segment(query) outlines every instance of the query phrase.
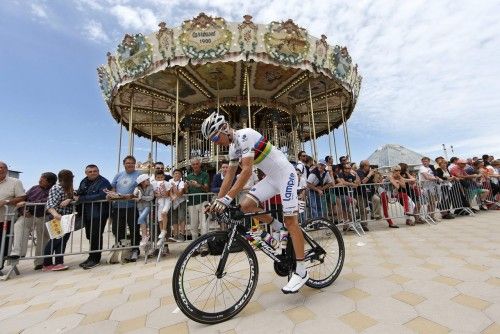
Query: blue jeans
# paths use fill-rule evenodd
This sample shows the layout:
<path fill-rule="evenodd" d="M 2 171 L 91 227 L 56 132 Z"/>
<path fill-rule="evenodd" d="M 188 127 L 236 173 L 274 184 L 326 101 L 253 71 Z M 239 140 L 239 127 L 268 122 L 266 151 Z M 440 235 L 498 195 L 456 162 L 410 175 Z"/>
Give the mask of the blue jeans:
<path fill-rule="evenodd" d="M 54 257 L 54 262 L 52 261 L 52 257 L 45 257 L 43 260 L 43 266 L 49 266 L 55 264 L 55 265 L 64 263 L 64 256 L 62 255 L 65 251 L 67 242 L 70 237 L 71 233 L 65 233 L 62 238 L 49 240 L 46 245 L 44 251 L 44 255 L 62 254 Z"/>
<path fill-rule="evenodd" d="M 322 217 L 323 214 L 321 196 L 315 191 L 310 189 L 309 194 L 309 205 L 311 212 L 310 218 L 314 219 L 315 218 Z"/>
<path fill-rule="evenodd" d="M 150 212 L 150 208 L 149 206 L 141 210 L 139 210 L 138 224 L 140 225 L 145 224 L 147 223 L 147 219 Z"/>

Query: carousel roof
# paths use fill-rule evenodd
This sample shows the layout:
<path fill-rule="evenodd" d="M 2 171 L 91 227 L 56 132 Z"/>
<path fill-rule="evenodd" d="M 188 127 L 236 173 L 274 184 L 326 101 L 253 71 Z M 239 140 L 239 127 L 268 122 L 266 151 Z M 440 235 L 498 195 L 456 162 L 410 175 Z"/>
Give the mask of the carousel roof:
<path fill-rule="evenodd" d="M 204 117 L 216 107 L 219 98 L 220 108 L 233 122 L 246 121 L 249 90 L 253 127 L 259 127 L 267 122 L 277 121 L 280 127 L 302 126 L 302 140 L 308 140 L 311 101 L 317 135 L 328 133 L 326 109 L 328 105 L 331 129 L 338 127 L 342 122 L 341 109 L 347 119 L 352 112 L 359 94 L 361 78 L 346 48 L 336 45 L 328 45 L 326 35 L 316 38 L 290 20 L 265 24 L 254 24 L 250 15 L 245 15 L 243 23 L 228 22 L 219 17 L 211 17 L 202 13 L 191 20 L 184 21 L 181 27 L 169 28 L 163 21 L 159 25 L 159 30 L 148 36 L 139 33 L 125 35 L 115 54 L 107 53 L 107 63 L 97 69 L 101 89 L 105 100 L 114 118 L 128 126 L 132 108 L 132 123 L 134 132 L 163 143 L 171 143 L 172 134 L 175 130 L 176 101 L 178 97 L 179 122 L 182 128 L 196 129 Z"/>

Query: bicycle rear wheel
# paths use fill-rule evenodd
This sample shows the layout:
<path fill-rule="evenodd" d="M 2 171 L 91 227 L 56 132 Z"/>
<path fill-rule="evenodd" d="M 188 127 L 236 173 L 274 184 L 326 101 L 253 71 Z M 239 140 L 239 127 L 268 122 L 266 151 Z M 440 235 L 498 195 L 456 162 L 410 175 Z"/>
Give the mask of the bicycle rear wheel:
<path fill-rule="evenodd" d="M 256 254 L 247 241 L 240 235 L 236 233 L 225 267 L 223 277 L 219 278 L 215 275 L 223 249 L 228 240 L 228 232 L 219 232 L 208 233 L 199 238 L 188 246 L 178 260 L 173 275 L 172 284 L 174 297 L 179 308 L 186 316 L 195 321 L 206 324 L 214 324 L 226 321 L 240 312 L 250 300 L 256 288 L 258 277 L 258 266 Z"/>
<path fill-rule="evenodd" d="M 310 244 L 306 240 L 305 245 L 305 257 L 311 259 L 305 263 L 308 268 L 310 277 L 306 285 L 313 288 L 323 288 L 332 284 L 341 272 L 343 266 L 345 255 L 345 249 L 343 239 L 341 233 L 335 225 L 328 221 L 320 218 L 308 221 L 303 228 L 305 232 L 309 236 L 324 250 L 324 254 L 318 254 Z"/>

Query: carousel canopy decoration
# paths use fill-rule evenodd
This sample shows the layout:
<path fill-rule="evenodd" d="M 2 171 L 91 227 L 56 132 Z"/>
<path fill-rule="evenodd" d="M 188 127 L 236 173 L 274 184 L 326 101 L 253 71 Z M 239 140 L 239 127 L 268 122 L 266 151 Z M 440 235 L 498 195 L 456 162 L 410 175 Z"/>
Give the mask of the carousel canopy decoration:
<path fill-rule="evenodd" d="M 250 15 L 245 15 L 243 22 L 237 23 L 200 13 L 197 17 L 183 22 L 181 26 L 171 28 L 164 22 L 159 23 L 158 31 L 147 36 L 140 33 L 125 34 L 115 53 L 107 52 L 107 63 L 97 69 L 100 87 L 105 100 L 114 118 L 126 125 L 132 124 L 133 132 L 166 144 L 172 144 L 177 109 L 180 123 L 187 118 L 181 125 L 197 129 L 205 116 L 219 105 L 232 122 L 241 122 L 248 115 L 241 110 L 250 106 L 253 124 L 258 127 L 275 112 L 290 116 L 275 120 L 284 127 L 308 123 L 312 107 L 318 135 L 327 133 L 327 128 L 337 128 L 342 122 L 342 111 L 347 119 L 353 111 L 360 91 L 361 78 L 345 46 L 329 45 L 325 34 L 318 38 L 309 35 L 306 29 L 300 27 L 291 20 L 266 24 L 255 24 Z M 326 109 L 327 103 L 328 107 L 330 124 L 327 124 Z M 310 135 L 304 130 L 305 135 L 300 139 L 307 140 Z M 134 114 L 130 120 L 131 108 Z"/>

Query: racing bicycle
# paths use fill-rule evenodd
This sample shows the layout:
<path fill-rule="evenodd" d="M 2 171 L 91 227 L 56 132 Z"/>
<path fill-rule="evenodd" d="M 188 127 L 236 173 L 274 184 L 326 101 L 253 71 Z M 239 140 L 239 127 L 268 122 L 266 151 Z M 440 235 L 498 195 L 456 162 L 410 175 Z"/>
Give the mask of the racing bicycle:
<path fill-rule="evenodd" d="M 211 232 L 198 238 L 187 247 L 177 261 L 172 280 L 173 294 L 179 308 L 189 319 L 206 324 L 214 324 L 226 321 L 239 313 L 249 302 L 256 288 L 259 274 L 259 267 L 255 249 L 259 249 L 274 261 L 274 270 L 278 275 L 290 278 L 295 269 L 296 263 L 291 237 L 286 243 L 281 240 L 277 250 L 264 240 L 259 240 L 261 231 L 256 232 L 251 227 L 252 217 L 273 212 L 274 211 L 263 211 L 256 213 L 242 213 L 238 207 L 231 207 L 222 213 L 213 215 L 217 222 L 228 227 L 226 231 Z M 307 220 L 301 227 L 305 241 L 305 259 L 310 277 L 306 285 L 312 288 L 319 289 L 327 287 L 333 283 L 341 272 L 345 256 L 345 249 L 341 233 L 333 223 L 322 218 Z"/>

